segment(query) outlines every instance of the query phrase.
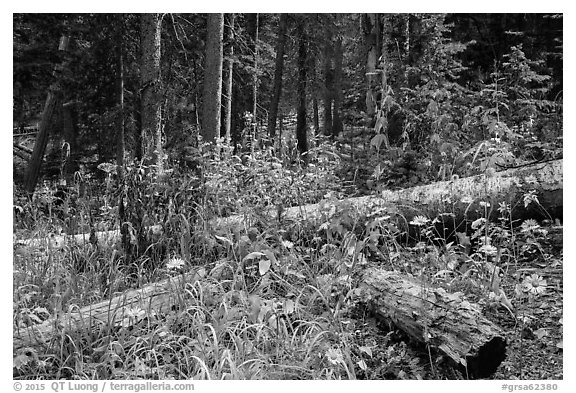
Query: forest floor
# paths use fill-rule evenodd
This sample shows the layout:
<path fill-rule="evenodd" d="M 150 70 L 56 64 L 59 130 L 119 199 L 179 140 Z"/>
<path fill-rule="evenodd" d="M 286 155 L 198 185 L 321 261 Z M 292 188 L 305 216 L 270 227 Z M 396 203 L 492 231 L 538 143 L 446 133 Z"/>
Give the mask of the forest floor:
<path fill-rule="evenodd" d="M 191 261 L 193 268 L 205 271 L 199 285 L 185 290 L 187 307 L 164 316 L 150 316 L 121 328 L 111 338 L 109 330 L 75 338 L 75 345 L 83 348 L 84 357 L 75 364 L 73 357 L 63 357 L 56 353 L 38 354 L 42 368 L 25 356 L 15 354 L 15 377 L 56 379 L 61 378 L 104 379 L 129 378 L 189 379 L 207 377 L 196 363 L 180 360 L 202 355 L 208 377 L 215 379 L 467 379 L 438 353 L 414 344 L 401 330 L 384 324 L 359 307 L 340 304 L 333 290 L 347 274 L 345 261 L 350 255 L 350 244 L 360 244 L 366 263 L 415 277 L 451 292 L 463 292 L 469 300 L 482 306 L 483 315 L 502 329 L 507 341 L 506 357 L 491 378 L 507 380 L 555 380 L 563 378 L 563 227 L 559 224 L 541 227 L 532 219 L 530 225 L 516 228 L 503 257 L 496 262 L 501 270 L 500 288 L 510 300 L 512 310 L 492 300 L 486 278 L 492 264 L 478 250 L 467 256 L 470 266 L 447 269 L 447 261 L 462 256 L 453 246 L 439 246 L 432 243 L 398 244 L 393 236 L 377 242 L 377 248 L 388 251 L 378 257 L 357 241 L 353 230 L 330 239 L 321 239 L 317 227 L 308 232 L 295 222 L 295 229 L 270 227 L 239 237 L 206 235 L 204 239 L 214 253 L 211 260 Z M 109 298 L 112 276 L 126 285 L 113 263 L 115 255 L 103 249 L 65 247 L 60 250 L 48 250 L 49 255 L 15 252 L 15 322 L 39 310 L 36 322 L 45 320 L 55 297 L 66 295 L 69 283 L 75 287 L 70 302 L 82 307 Z M 282 331 L 275 316 L 283 317 L 295 324 Z M 122 344 L 122 349 L 102 347 L 102 342 L 113 339 Z M 165 267 L 159 270 L 161 279 L 172 276 L 175 272 Z M 276 258 L 273 270 L 261 259 L 264 255 Z M 228 367 L 217 355 L 232 357 L 236 365 Z M 163 245 L 174 240 L 175 233 L 164 233 Z M 153 364 L 149 358 L 152 354 L 164 359 L 164 364 Z M 328 225 L 342 231 L 340 217 Z M 163 349 L 149 348 L 146 341 L 157 342 Z M 238 272 L 243 270 L 244 287 L 238 285 Z M 185 263 L 180 258 L 171 258 L 168 264 Z M 212 326 L 212 333 L 202 339 L 208 325 Z M 230 337 L 249 341 L 240 346 Z M 85 270 L 77 272 L 79 260 Z M 364 223 L 353 222 L 361 229 Z"/>
<path fill-rule="evenodd" d="M 504 330 L 507 342 L 506 357 L 491 379 L 514 380 L 563 380 L 563 271 L 562 226 L 548 228 L 548 237 L 539 243 L 538 251 L 518 259 L 517 264 L 510 264 L 503 275 L 518 280 L 502 280 L 502 289 L 510 296 L 520 288 L 517 284 L 523 276 L 538 274 L 540 280 L 545 280 L 545 290 L 537 296 L 522 296 L 520 300 L 512 300 L 516 311 L 512 312 L 500 305 L 486 304 L 482 294 L 476 291 L 466 292 L 467 297 L 483 305 L 483 314 L 491 321 Z M 392 369 L 388 365 L 382 374 L 378 375 L 377 367 L 371 370 L 369 379 L 421 379 L 466 379 L 450 365 L 442 362 L 441 358 L 436 358 L 424 348 L 410 346 L 402 348 L 405 352 L 404 359 L 413 359 L 413 361 L 401 361 Z M 390 347 L 390 333 L 383 338 L 382 331 L 387 329 L 370 321 L 364 331 L 365 340 L 382 343 L 384 347 Z M 410 342 L 401 332 L 393 332 L 401 336 L 395 338 L 400 342 Z M 412 267 L 409 272 L 415 276 L 419 272 Z M 382 358 L 390 360 L 390 353 L 383 354 Z M 381 357 L 376 354 L 373 359 Z"/>
<path fill-rule="evenodd" d="M 537 297 L 531 298 L 522 303 L 517 304 L 516 319 L 509 314 L 500 312 L 496 313 L 492 312 L 487 313 L 487 317 L 500 326 L 506 331 L 508 341 L 507 356 L 495 375 L 497 379 L 545 380 L 550 379 L 563 379 L 563 265 L 562 228 L 551 228 L 548 238 L 541 242 L 542 249 L 532 257 L 521 258 L 517 266 L 512 266 L 508 274 L 537 274 L 547 281 L 546 291 Z M 510 285 L 504 290 L 513 292 L 514 288 Z"/>

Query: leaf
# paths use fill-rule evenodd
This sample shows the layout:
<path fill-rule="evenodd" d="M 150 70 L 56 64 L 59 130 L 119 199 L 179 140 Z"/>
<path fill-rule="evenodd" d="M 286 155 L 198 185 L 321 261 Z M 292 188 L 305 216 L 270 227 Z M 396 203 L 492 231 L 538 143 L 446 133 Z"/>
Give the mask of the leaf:
<path fill-rule="evenodd" d="M 243 258 L 243 261 L 254 259 L 264 256 L 265 255 L 261 252 L 259 252 L 255 251 L 250 253 Z"/>
<path fill-rule="evenodd" d="M 215 238 L 220 241 L 229 245 L 230 246 L 234 245 L 233 244 L 232 241 L 225 237 L 221 236 L 215 235 Z"/>
<path fill-rule="evenodd" d="M 386 130 L 387 126 L 388 126 L 386 117 L 382 116 L 380 111 L 377 120 L 374 127 L 374 132 L 375 130 L 376 134 L 380 134 L 382 130 Z"/>
<path fill-rule="evenodd" d="M 269 260 L 276 265 L 278 265 L 278 262 L 276 258 L 275 257 L 274 253 L 270 250 L 264 250 L 262 251 Z"/>
<path fill-rule="evenodd" d="M 358 349 L 366 354 L 371 357 L 373 356 L 371 348 L 367 346 L 359 346 Z"/>
<path fill-rule="evenodd" d="M 286 299 L 284 305 L 284 312 L 287 314 L 292 314 L 294 311 L 295 313 L 295 303 L 294 301 L 290 299 Z"/>
<path fill-rule="evenodd" d="M 384 142 L 385 146 L 388 146 L 388 138 L 383 134 L 376 134 L 372 139 L 370 143 L 370 147 L 375 147 L 378 151 L 380 148 L 380 147 Z"/>
<path fill-rule="evenodd" d="M 260 275 L 263 275 L 267 273 L 270 269 L 271 265 L 271 261 L 267 259 L 264 259 L 259 261 L 259 269 Z"/>
<path fill-rule="evenodd" d="M 548 334 L 547 329 L 541 328 L 535 331 L 534 332 L 535 336 L 539 338 L 537 339 L 541 339 L 547 336 Z"/>
<path fill-rule="evenodd" d="M 13 364 L 15 368 L 20 369 L 24 366 L 28 364 L 31 360 L 32 359 L 24 354 L 19 354 L 21 355 L 16 356 L 13 361 Z"/>

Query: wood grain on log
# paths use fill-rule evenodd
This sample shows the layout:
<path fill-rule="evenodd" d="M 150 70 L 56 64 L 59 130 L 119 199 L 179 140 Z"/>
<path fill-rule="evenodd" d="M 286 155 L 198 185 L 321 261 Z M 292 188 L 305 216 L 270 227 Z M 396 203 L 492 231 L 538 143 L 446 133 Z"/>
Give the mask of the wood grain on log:
<path fill-rule="evenodd" d="M 462 293 L 447 293 L 443 288 L 435 288 L 404 275 L 375 268 L 370 268 L 363 272 L 360 287 L 362 293 L 361 297 L 367 300 L 375 314 L 393 324 L 417 342 L 431 347 L 450 359 L 470 378 L 486 378 L 493 374 L 505 357 L 506 341 L 502 330 L 483 316 L 478 305 L 468 302 Z"/>

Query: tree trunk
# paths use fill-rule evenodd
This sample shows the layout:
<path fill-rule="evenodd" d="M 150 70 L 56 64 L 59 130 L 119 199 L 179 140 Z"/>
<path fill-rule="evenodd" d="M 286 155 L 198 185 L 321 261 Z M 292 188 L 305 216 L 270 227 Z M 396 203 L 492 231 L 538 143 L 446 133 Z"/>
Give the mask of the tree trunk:
<path fill-rule="evenodd" d="M 332 110 L 332 102 L 333 76 L 331 67 L 332 49 L 331 51 L 332 37 L 331 27 L 327 25 L 326 30 L 323 63 L 324 83 L 323 93 L 324 119 L 324 134 L 328 136 L 332 134 L 333 123 Z"/>
<path fill-rule="evenodd" d="M 377 105 L 377 93 L 379 86 L 379 81 L 377 69 L 377 64 L 381 54 L 380 20 L 379 14 L 366 14 L 364 17 L 364 21 L 365 43 L 367 59 L 366 64 L 367 88 L 366 99 L 366 113 L 370 116 L 369 123 L 373 122 L 371 118 L 376 113 Z"/>
<path fill-rule="evenodd" d="M 213 143 L 219 134 L 220 126 L 220 107 L 221 103 L 222 81 L 223 40 L 224 20 L 224 14 L 218 13 L 210 13 L 208 17 L 205 72 L 203 96 L 202 130 L 201 134 L 205 142 L 209 142 Z"/>
<path fill-rule="evenodd" d="M 144 153 L 146 160 L 157 166 L 157 171 L 162 172 L 162 155 L 161 116 L 160 79 L 161 71 L 160 67 L 161 53 L 161 14 L 141 14 L 141 39 L 142 55 L 141 78 L 142 100 L 141 104 L 142 138 L 145 145 Z"/>
<path fill-rule="evenodd" d="M 281 95 L 285 47 L 288 22 L 288 14 L 283 13 L 280 14 L 278 38 L 276 45 L 276 55 L 274 77 L 273 88 L 270 103 L 269 117 L 268 120 L 269 136 L 272 142 L 274 141 L 276 130 L 276 124 L 279 104 Z"/>
<path fill-rule="evenodd" d="M 314 95 L 313 98 L 313 123 L 315 135 L 319 135 L 320 133 L 319 107 L 318 100 L 318 99 L 316 95 Z"/>
<path fill-rule="evenodd" d="M 340 114 L 341 107 L 343 99 L 342 82 L 343 73 L 342 66 L 343 60 L 342 37 L 337 37 L 335 44 L 335 67 L 333 88 L 333 92 L 332 94 L 334 101 L 332 128 L 332 136 L 338 136 L 343 130 L 343 126 Z"/>
<path fill-rule="evenodd" d="M 62 122 L 64 137 L 65 140 L 68 144 L 69 148 L 69 152 L 63 171 L 64 178 L 67 184 L 72 184 L 74 173 L 79 170 L 78 158 L 77 129 L 76 123 L 77 117 L 76 113 L 75 102 L 62 104 Z"/>
<path fill-rule="evenodd" d="M 427 346 L 452 360 L 453 364 L 462 370 L 463 375 L 472 378 L 486 378 L 492 375 L 506 356 L 506 340 L 502 330 L 482 315 L 480 306 L 469 301 L 460 292 L 449 294 L 444 289 L 430 287 L 428 283 L 419 282 L 413 278 L 375 268 L 370 268 L 363 272 L 360 285 L 360 299 L 371 299 L 366 302 L 375 314 L 404 332 L 414 341 Z"/>
<path fill-rule="evenodd" d="M 259 14 L 256 14 L 255 30 L 254 47 L 254 58 L 253 62 L 254 66 L 253 96 L 252 125 L 252 133 L 250 145 L 252 158 L 254 156 L 254 152 L 255 144 L 258 140 L 258 123 L 257 110 L 258 78 L 258 56 L 259 22 Z"/>
<path fill-rule="evenodd" d="M 61 86 L 59 82 L 60 75 L 65 65 L 60 64 L 55 67 L 54 75 L 56 80 L 50 87 L 42 116 L 32 155 L 28 167 L 25 184 L 25 189 L 29 195 L 33 194 L 35 190 L 41 167 L 42 162 L 48 142 L 50 134 L 50 129 L 54 121 L 57 106 L 60 99 Z M 68 50 L 69 37 L 62 35 L 59 46 L 59 50 L 64 52 Z"/>
<path fill-rule="evenodd" d="M 297 147 L 301 155 L 308 151 L 308 146 L 306 114 L 306 94 L 307 72 L 306 66 L 307 60 L 307 41 L 305 21 L 304 17 L 302 15 L 298 25 L 298 74 L 297 95 L 298 99 L 297 110 L 297 124 L 296 129 Z"/>
<path fill-rule="evenodd" d="M 228 22 L 225 29 L 225 42 L 224 55 L 226 62 L 226 67 L 223 68 L 223 93 L 222 95 L 224 100 L 223 111 L 223 126 L 221 132 L 221 136 L 223 136 L 228 143 L 231 139 L 232 101 L 233 75 L 234 57 L 234 28 L 235 14 L 227 14 Z"/>
<path fill-rule="evenodd" d="M 143 158 L 143 148 L 142 125 L 142 99 L 141 94 L 134 94 L 134 101 L 132 109 L 132 113 L 134 124 L 134 157 L 137 162 L 141 162 Z"/>
<path fill-rule="evenodd" d="M 121 190 L 118 200 L 118 215 L 122 240 L 122 244 L 125 250 L 129 251 L 128 224 L 126 221 L 124 193 L 124 172 L 125 164 L 124 160 L 125 150 L 125 130 L 124 107 L 124 55 L 123 51 L 124 33 L 124 25 L 125 19 L 123 14 L 119 14 L 117 18 L 118 19 L 117 34 L 117 76 L 116 74 L 118 108 L 117 121 L 117 153 L 116 158 L 118 181 L 119 186 Z"/>

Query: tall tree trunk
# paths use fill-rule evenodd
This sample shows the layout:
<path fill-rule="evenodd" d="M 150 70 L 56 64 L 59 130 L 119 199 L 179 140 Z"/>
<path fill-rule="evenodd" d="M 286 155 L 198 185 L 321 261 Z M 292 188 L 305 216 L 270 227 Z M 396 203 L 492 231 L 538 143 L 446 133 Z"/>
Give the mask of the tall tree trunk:
<path fill-rule="evenodd" d="M 142 99 L 141 94 L 134 94 L 134 101 L 132 110 L 132 114 L 134 123 L 134 157 L 137 162 L 141 162 L 143 158 L 143 149 L 142 126 Z"/>
<path fill-rule="evenodd" d="M 276 45 L 276 54 L 274 78 L 272 94 L 270 102 L 270 106 L 268 122 L 269 136 L 273 143 L 276 131 L 276 124 L 278 112 L 278 108 L 280 100 L 282 88 L 283 69 L 287 28 L 288 24 L 288 14 L 284 13 L 280 14 L 278 38 Z"/>
<path fill-rule="evenodd" d="M 214 142 L 219 133 L 221 118 L 221 113 L 220 109 L 221 101 L 222 84 L 223 48 L 224 14 L 220 13 L 210 13 L 208 17 L 206 48 L 206 55 L 205 72 L 203 96 L 203 106 L 201 134 L 205 142 Z"/>
<path fill-rule="evenodd" d="M 252 120 L 253 120 L 252 126 L 253 128 L 251 141 L 250 145 L 251 149 L 251 155 L 254 156 L 254 145 L 258 139 L 257 130 L 258 119 L 257 116 L 257 104 L 258 82 L 258 50 L 259 28 L 259 14 L 256 14 L 256 18 L 254 46 L 254 69 L 253 96 L 253 108 L 252 112 L 253 116 Z"/>
<path fill-rule="evenodd" d="M 69 147 L 69 153 L 65 163 L 63 172 L 64 178 L 67 184 L 71 184 L 73 179 L 74 174 L 79 168 L 78 164 L 77 121 L 76 102 L 70 102 L 62 105 L 62 122 L 64 138 Z"/>
<path fill-rule="evenodd" d="M 332 105 L 332 88 L 333 76 L 331 67 L 332 53 L 331 47 L 332 35 L 331 26 L 326 26 L 325 41 L 323 61 L 324 85 L 323 93 L 324 117 L 324 135 L 331 135 L 333 126 Z"/>
<path fill-rule="evenodd" d="M 306 95 L 307 71 L 306 67 L 307 59 L 307 41 L 305 21 L 304 17 L 302 16 L 298 24 L 298 74 L 297 95 L 298 99 L 297 110 L 297 124 L 296 128 L 297 146 L 298 149 L 301 154 L 307 153 L 308 149 L 307 127 L 306 120 Z"/>
<path fill-rule="evenodd" d="M 319 108 L 317 95 L 313 95 L 313 123 L 315 135 L 319 135 L 320 133 L 319 109 Z"/>
<path fill-rule="evenodd" d="M 124 102 L 124 55 L 123 51 L 124 33 L 124 23 L 125 19 L 123 14 L 118 14 L 117 41 L 117 73 L 116 77 L 117 87 L 118 112 L 117 117 L 117 155 L 116 159 L 117 167 L 118 182 L 121 189 L 118 202 L 118 213 L 120 225 L 119 226 L 122 237 L 122 244 L 125 250 L 129 252 L 128 224 L 126 220 L 124 193 L 124 170 L 125 164 L 124 160 L 125 150 L 125 135 Z"/>
<path fill-rule="evenodd" d="M 141 41 L 142 55 L 141 78 L 142 91 L 141 102 L 142 139 L 146 147 L 144 151 L 145 159 L 151 163 L 157 165 L 157 171 L 161 172 L 162 168 L 162 155 L 161 120 L 160 78 L 161 72 L 160 66 L 161 54 L 161 26 L 162 20 L 160 14 L 155 13 L 151 14 L 142 14 L 141 19 Z"/>
<path fill-rule="evenodd" d="M 225 39 L 224 55 L 226 62 L 226 67 L 223 68 L 223 93 L 222 95 L 224 100 L 223 111 L 223 125 L 221 129 L 221 135 L 229 142 L 231 138 L 232 103 L 233 73 L 233 68 L 234 62 L 233 58 L 234 54 L 234 28 L 235 14 L 227 14 L 227 18 L 228 22 L 225 27 L 225 34 L 224 41 Z"/>
<path fill-rule="evenodd" d="M 48 141 L 50 133 L 50 129 L 53 123 L 56 111 L 60 98 L 61 86 L 58 79 L 64 67 L 61 63 L 55 67 L 54 74 L 57 80 L 50 86 L 43 113 L 31 158 L 28 166 L 25 184 L 25 188 L 28 194 L 32 195 L 34 192 Z M 60 51 L 67 51 L 70 37 L 62 36 L 60 41 L 59 48 Z"/>
<path fill-rule="evenodd" d="M 377 92 L 380 85 L 377 70 L 377 63 L 381 53 L 380 20 L 379 14 L 365 14 L 363 18 L 364 22 L 365 43 L 367 60 L 366 63 L 367 88 L 366 97 L 366 113 L 371 117 L 375 115 L 377 108 Z"/>
<path fill-rule="evenodd" d="M 342 66 L 343 60 L 342 37 L 337 37 L 335 44 L 335 67 L 333 89 L 333 93 L 332 95 L 334 100 L 333 117 L 332 133 L 335 137 L 342 132 L 343 128 L 342 120 L 340 114 L 343 95 L 343 91 L 342 83 L 343 73 Z"/>

